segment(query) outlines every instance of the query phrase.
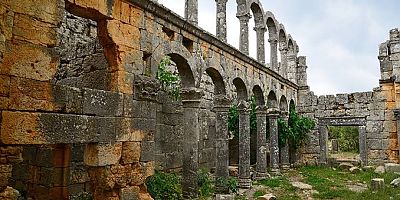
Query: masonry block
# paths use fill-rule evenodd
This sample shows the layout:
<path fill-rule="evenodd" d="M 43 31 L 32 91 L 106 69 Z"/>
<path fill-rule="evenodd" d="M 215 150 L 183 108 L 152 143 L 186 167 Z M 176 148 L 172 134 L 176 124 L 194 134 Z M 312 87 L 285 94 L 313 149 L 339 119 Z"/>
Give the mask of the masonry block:
<path fill-rule="evenodd" d="M 100 90 L 84 89 L 83 96 L 84 99 L 83 104 L 83 113 L 87 114 L 91 114 L 101 116 L 122 116 L 123 108 L 123 96 L 121 93 L 105 91 Z"/>
<path fill-rule="evenodd" d="M 122 147 L 122 143 L 120 142 L 116 142 L 114 143 L 107 143 L 89 144 L 86 146 L 84 156 L 84 161 L 86 165 L 93 166 L 102 166 L 113 165 L 118 163 L 121 157 Z"/>

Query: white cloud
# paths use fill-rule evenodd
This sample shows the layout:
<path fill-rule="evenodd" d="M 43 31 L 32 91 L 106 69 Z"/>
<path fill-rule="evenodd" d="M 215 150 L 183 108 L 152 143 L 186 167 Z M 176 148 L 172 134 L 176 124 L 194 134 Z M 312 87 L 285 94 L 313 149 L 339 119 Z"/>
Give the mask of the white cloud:
<path fill-rule="evenodd" d="M 286 30 L 290 33 L 300 46 L 300 55 L 306 55 L 308 63 L 308 78 L 310 87 L 317 94 L 330 94 L 357 91 L 367 91 L 378 85 L 379 73 L 379 63 L 377 59 L 378 44 L 387 39 L 389 30 L 398 26 L 398 9 L 400 5 L 399 0 L 383 0 L 379 1 L 369 0 L 306 0 L 302 1 L 292 0 L 281 0 L 271 1 L 261 0 L 265 11 L 272 11 L 278 20 L 285 25 Z M 199 0 L 199 26 L 215 35 L 215 19 L 216 5 L 214 0 Z M 237 48 L 239 44 L 239 22 L 236 16 L 236 1 L 228 0 L 227 8 L 228 43 Z M 158 0 L 162 4 L 183 16 L 184 10 L 184 0 Z M 250 56 L 256 57 L 256 38 L 253 30 L 254 22 L 251 18 L 250 27 Z M 266 35 L 266 59 L 269 63 L 269 48 Z"/>

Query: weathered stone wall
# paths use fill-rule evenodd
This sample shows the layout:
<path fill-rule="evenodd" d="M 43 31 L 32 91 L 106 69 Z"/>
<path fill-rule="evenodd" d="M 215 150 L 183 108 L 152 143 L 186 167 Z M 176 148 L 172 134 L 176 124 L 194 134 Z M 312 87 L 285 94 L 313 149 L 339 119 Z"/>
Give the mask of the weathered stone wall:
<path fill-rule="evenodd" d="M 320 96 L 315 95 L 307 89 L 303 90 L 299 92 L 299 103 L 298 110 L 303 114 L 316 120 L 318 128 L 311 133 L 309 139 L 304 146 L 303 161 L 316 163 L 321 156 L 321 149 L 320 145 L 321 139 L 319 129 L 319 121 L 328 118 L 340 120 L 340 119 L 361 118 L 365 119 L 365 125 L 366 135 L 365 140 L 367 151 L 367 159 L 370 164 L 389 162 L 399 162 L 398 139 L 396 119 L 394 112 L 398 106 L 399 102 L 397 95 L 397 79 L 393 70 L 400 60 L 398 56 L 400 51 L 396 48 L 399 44 L 397 28 L 391 31 L 390 40 L 384 43 L 380 46 L 381 74 L 381 79 L 379 82 L 379 87 L 375 88 L 370 92 L 359 92 L 355 93 Z"/>

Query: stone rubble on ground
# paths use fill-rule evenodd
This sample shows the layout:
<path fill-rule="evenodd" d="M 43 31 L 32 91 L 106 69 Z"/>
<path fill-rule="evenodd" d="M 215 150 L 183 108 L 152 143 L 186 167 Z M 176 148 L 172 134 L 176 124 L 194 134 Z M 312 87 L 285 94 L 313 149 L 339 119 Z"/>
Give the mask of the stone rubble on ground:
<path fill-rule="evenodd" d="M 375 178 L 371 180 L 371 190 L 376 191 L 380 189 L 384 188 L 384 179 L 380 178 Z"/>
<path fill-rule="evenodd" d="M 262 196 L 258 197 L 258 200 L 276 200 L 277 199 L 275 195 L 271 193 L 267 194 L 266 194 Z"/>
<path fill-rule="evenodd" d="M 379 174 L 381 174 L 385 173 L 385 169 L 384 166 L 378 166 L 374 171 L 374 173 Z"/>

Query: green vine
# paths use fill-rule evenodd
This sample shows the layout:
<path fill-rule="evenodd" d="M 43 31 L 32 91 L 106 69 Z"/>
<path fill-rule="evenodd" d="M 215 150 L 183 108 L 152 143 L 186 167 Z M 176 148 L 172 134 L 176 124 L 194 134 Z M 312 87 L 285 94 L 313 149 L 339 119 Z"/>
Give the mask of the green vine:
<path fill-rule="evenodd" d="M 228 123 L 228 129 L 232 138 L 239 138 L 239 115 L 237 105 L 232 105 L 229 110 Z M 256 134 L 257 132 L 257 127 L 256 108 L 256 100 L 254 96 L 251 96 L 250 101 L 250 109 L 251 107 L 250 114 L 250 134 Z"/>
<path fill-rule="evenodd" d="M 161 61 L 158 67 L 157 78 L 160 81 L 162 89 L 167 92 L 170 96 L 170 97 L 176 101 L 182 100 L 181 99 L 181 85 L 180 87 L 181 80 L 178 74 L 169 70 L 168 67 L 172 65 L 172 62 L 170 57 L 169 56 L 165 56 Z"/>
<path fill-rule="evenodd" d="M 291 148 L 295 150 L 296 150 L 300 147 L 302 143 L 307 137 L 307 133 L 308 133 L 313 129 L 315 128 L 315 123 L 311 118 L 299 116 L 294 109 L 291 109 L 290 113 L 289 114 L 289 118 L 288 123 L 282 119 L 278 119 L 278 126 L 279 142 L 279 146 L 281 147 L 287 142 L 289 142 Z"/>

